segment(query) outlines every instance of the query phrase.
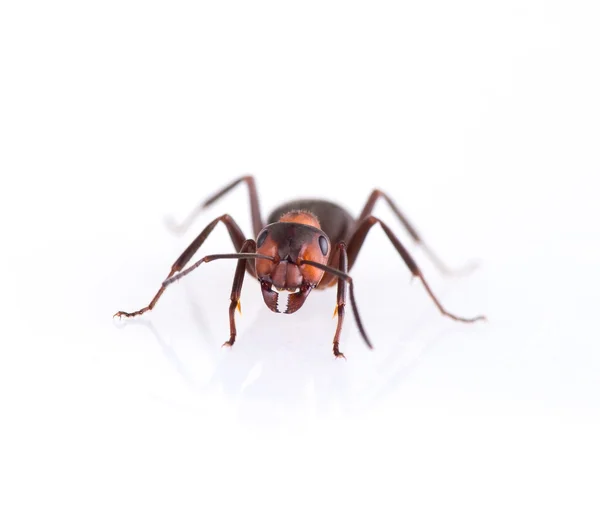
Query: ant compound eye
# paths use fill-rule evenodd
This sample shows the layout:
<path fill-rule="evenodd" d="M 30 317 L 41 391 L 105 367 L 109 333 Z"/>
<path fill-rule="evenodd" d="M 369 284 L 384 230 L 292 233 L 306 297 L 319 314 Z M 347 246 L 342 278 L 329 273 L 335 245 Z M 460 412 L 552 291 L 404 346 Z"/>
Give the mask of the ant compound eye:
<path fill-rule="evenodd" d="M 323 255 L 325 256 L 327 253 L 329 248 L 327 247 L 329 246 L 328 243 L 327 239 L 323 236 L 320 236 L 319 239 L 319 245 Z"/>
<path fill-rule="evenodd" d="M 265 230 L 259 236 L 256 243 L 257 244 L 257 248 L 260 248 L 264 243 L 267 237 L 269 231 Z"/>

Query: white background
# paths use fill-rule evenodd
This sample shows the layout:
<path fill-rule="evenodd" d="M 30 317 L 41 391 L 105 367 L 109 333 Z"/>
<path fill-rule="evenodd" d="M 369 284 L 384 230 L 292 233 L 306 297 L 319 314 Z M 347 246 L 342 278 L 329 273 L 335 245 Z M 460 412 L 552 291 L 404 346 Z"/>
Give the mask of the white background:
<path fill-rule="evenodd" d="M 518 1 L 501 2 L 123 2 L 5 2 L 0 9 L 0 205 L 1 233 L 0 460 L 2 511 L 381 511 L 599 511 L 600 355 L 598 329 L 600 238 L 598 196 L 600 116 L 599 17 L 594 2 Z M 467 278 L 443 278 L 382 204 L 376 210 L 407 244 L 448 309 L 461 315 L 487 314 L 488 324 L 460 325 L 440 316 L 379 229 L 373 230 L 352 273 L 363 318 L 376 347 L 371 353 L 362 343 L 350 314 L 341 340 L 347 362 L 332 358 L 334 290 L 315 292 L 294 316 L 274 315 L 263 305 L 257 284 L 248 278 L 243 293 L 238 342 L 232 350 L 219 349 L 228 336 L 227 308 L 234 263 L 209 263 L 170 290 L 144 320 L 115 325 L 112 313 L 146 305 L 180 252 L 207 222 L 226 211 L 250 234 L 248 198 L 243 186 L 205 213 L 182 238 L 166 230 L 164 216 L 184 217 L 201 200 L 240 174 L 256 175 L 264 215 L 281 201 L 302 196 L 328 197 L 358 215 L 372 187 L 389 192 L 450 266 L 478 259 L 481 267 Z M 225 229 L 219 227 L 200 253 L 231 251 Z"/>

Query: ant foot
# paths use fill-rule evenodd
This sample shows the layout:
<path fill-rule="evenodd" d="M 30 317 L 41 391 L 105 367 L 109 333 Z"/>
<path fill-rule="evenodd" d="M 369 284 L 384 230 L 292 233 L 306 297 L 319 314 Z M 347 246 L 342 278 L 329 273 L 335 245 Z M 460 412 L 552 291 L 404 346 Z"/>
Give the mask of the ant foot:
<path fill-rule="evenodd" d="M 481 315 L 471 318 L 460 317 L 450 313 L 446 312 L 445 315 L 451 318 L 456 321 L 460 322 L 469 323 L 474 323 L 479 321 L 486 322 L 488 321 L 487 317 L 483 315 Z"/>
<path fill-rule="evenodd" d="M 461 267 L 452 269 L 444 267 L 441 272 L 444 275 L 448 277 L 461 278 L 470 275 L 480 267 L 481 263 L 479 260 L 474 260 L 469 262 Z"/>
<path fill-rule="evenodd" d="M 339 350 L 334 350 L 334 355 L 336 359 L 342 359 L 346 360 L 346 358 L 344 354 L 343 353 L 338 351 Z"/>
<path fill-rule="evenodd" d="M 117 317 L 118 318 L 126 317 L 128 318 L 137 316 L 143 314 L 148 309 L 143 309 L 138 311 L 130 313 L 129 312 L 119 311 L 113 315 L 113 318 Z"/>
<path fill-rule="evenodd" d="M 170 232 L 177 235 L 182 235 L 186 231 L 187 227 L 185 224 L 178 224 L 172 216 L 166 216 L 164 220 L 165 225 Z"/>

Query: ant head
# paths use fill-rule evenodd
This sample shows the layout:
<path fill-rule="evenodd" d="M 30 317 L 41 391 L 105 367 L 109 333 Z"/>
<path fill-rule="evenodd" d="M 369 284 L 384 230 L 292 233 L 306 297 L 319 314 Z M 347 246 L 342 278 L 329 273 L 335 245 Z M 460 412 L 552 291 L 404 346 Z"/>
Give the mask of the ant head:
<path fill-rule="evenodd" d="M 331 250 L 329 238 L 320 228 L 320 224 L 313 214 L 306 212 L 290 212 L 281 217 L 279 221 L 266 226 L 257 236 L 257 253 L 274 258 L 272 260 L 256 259 L 256 271 L 261 284 L 265 304 L 274 312 L 278 312 L 278 293 L 272 290 L 272 286 L 281 291 L 294 292 L 288 298 L 288 304 L 284 313 L 293 313 L 302 306 L 311 290 L 318 285 L 323 276 L 324 271 L 302 261 L 310 261 L 326 265 Z"/>

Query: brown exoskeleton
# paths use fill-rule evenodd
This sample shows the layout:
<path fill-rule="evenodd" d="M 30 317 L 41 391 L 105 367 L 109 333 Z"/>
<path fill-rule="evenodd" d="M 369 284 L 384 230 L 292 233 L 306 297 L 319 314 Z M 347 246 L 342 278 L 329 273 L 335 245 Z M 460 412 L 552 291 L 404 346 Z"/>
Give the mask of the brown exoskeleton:
<path fill-rule="evenodd" d="M 234 277 L 229 310 L 230 338 L 224 345 L 232 346 L 236 340 L 235 310 L 240 306 L 240 297 L 245 271 L 260 282 L 265 304 L 274 312 L 281 312 L 278 305 L 279 295 L 276 290 L 290 292 L 284 312 L 290 314 L 300 309 L 313 289 L 322 289 L 337 284 L 337 299 L 336 310 L 338 319 L 333 341 L 333 354 L 337 357 L 345 357 L 339 350 L 339 341 L 345 313 L 346 295 L 346 284 L 349 284 L 350 302 L 360 332 L 369 349 L 373 347 L 366 333 L 357 309 L 352 278 L 347 274 L 354 264 L 369 230 L 378 223 L 414 276 L 420 279 L 427 292 L 441 313 L 457 321 L 469 323 L 485 319 L 483 315 L 471 318 L 456 316 L 445 310 L 430 288 L 413 258 L 386 224 L 371 214 L 377 199 L 384 199 L 417 244 L 421 245 L 428 255 L 442 272 L 448 274 L 449 270 L 424 243 L 421 237 L 391 199 L 379 189 L 373 191 L 357 220 L 341 207 L 325 200 L 298 200 L 287 203 L 272 211 L 265 226 L 262 221 L 255 182 L 253 176 L 245 176 L 236 180 L 212 196 L 194 210 L 179 229 L 189 226 L 199 212 L 212 204 L 242 182 L 246 182 L 249 189 L 252 222 L 255 239 L 247 239 L 232 217 L 226 214 L 216 218 L 204 229 L 174 263 L 169 274 L 148 306 L 131 313 L 119 311 L 114 316 L 134 317 L 152 309 L 167 287 L 204 263 L 219 259 L 239 259 Z M 207 255 L 199 260 L 187 269 L 183 269 L 220 221 L 227 228 L 237 253 Z"/>

